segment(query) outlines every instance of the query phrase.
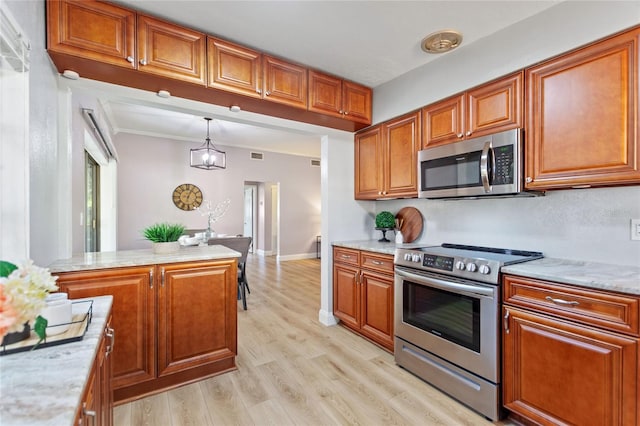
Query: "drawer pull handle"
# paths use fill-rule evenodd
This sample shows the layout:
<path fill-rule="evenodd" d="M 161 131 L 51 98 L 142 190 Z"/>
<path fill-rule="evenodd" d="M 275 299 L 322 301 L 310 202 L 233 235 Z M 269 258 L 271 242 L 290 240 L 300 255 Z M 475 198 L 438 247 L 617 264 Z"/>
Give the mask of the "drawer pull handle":
<path fill-rule="evenodd" d="M 341 258 L 345 259 L 349 259 L 352 257 L 349 255 L 343 255 L 345 254 L 341 255 Z"/>
<path fill-rule="evenodd" d="M 384 265 L 384 262 L 379 261 L 375 260 L 370 261 L 375 265 Z"/>
<path fill-rule="evenodd" d="M 115 344 L 115 331 L 112 327 L 108 327 L 106 332 L 106 336 L 110 338 L 110 343 L 107 347 L 106 356 L 109 356 L 113 351 Z"/>
<path fill-rule="evenodd" d="M 550 301 L 556 304 L 560 305 L 571 306 L 575 306 L 579 305 L 579 301 L 567 301 L 562 299 L 554 298 L 547 296 L 546 295 L 545 300 Z"/>
<path fill-rule="evenodd" d="M 505 334 L 509 334 L 510 333 L 509 324 L 509 320 L 510 312 L 506 309 L 505 308 L 504 323 Z"/>

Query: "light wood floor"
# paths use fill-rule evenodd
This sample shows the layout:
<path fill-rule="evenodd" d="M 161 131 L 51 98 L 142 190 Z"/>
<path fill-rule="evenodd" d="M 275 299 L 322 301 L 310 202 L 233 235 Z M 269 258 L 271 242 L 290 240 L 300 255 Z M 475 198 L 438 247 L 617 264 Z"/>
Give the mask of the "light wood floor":
<path fill-rule="evenodd" d="M 243 311 L 240 303 L 238 313 L 238 370 L 116 407 L 114 411 L 115 426 L 142 425 L 367 425 L 487 425 L 492 424 L 396 365 L 392 355 L 341 326 L 327 327 L 318 322 L 320 291 L 320 260 L 313 259 L 277 263 L 273 257 L 249 256 L 247 270 L 251 293 L 248 297 L 248 311 Z"/>

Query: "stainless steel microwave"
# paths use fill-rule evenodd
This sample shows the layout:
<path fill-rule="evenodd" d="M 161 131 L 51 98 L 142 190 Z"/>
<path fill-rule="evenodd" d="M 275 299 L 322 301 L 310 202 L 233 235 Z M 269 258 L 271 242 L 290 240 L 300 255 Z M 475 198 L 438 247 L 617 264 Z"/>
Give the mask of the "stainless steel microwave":
<path fill-rule="evenodd" d="M 523 195 L 530 196 L 541 195 L 541 193 L 524 192 L 523 136 L 521 128 L 502 132 L 426 149 L 420 151 L 418 156 L 419 198 L 470 198 L 492 196 L 516 196 Z"/>

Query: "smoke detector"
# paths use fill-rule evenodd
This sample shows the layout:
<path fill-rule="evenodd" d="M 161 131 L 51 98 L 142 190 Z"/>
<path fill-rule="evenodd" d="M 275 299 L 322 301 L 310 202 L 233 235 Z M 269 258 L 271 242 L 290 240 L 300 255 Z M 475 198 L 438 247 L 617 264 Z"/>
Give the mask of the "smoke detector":
<path fill-rule="evenodd" d="M 440 30 L 442 31 L 435 32 L 429 35 L 422 40 L 421 45 L 422 50 L 428 53 L 443 53 L 454 49 L 460 45 L 462 41 L 462 35 L 460 32 L 453 30 Z"/>

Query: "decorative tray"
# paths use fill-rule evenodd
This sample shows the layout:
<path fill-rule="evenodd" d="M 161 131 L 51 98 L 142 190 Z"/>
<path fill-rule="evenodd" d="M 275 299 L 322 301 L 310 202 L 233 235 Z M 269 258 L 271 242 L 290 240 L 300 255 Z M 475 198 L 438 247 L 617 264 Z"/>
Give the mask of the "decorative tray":
<path fill-rule="evenodd" d="M 69 324 L 69 329 L 63 333 L 45 337 L 38 345 L 39 337 L 32 329 L 29 338 L 15 343 L 4 345 L 0 345 L 0 356 L 14 353 L 39 349 L 82 340 L 92 319 L 93 300 L 72 301 L 72 320 Z M 55 327 L 67 324 L 58 324 L 53 327 Z"/>

